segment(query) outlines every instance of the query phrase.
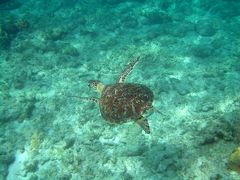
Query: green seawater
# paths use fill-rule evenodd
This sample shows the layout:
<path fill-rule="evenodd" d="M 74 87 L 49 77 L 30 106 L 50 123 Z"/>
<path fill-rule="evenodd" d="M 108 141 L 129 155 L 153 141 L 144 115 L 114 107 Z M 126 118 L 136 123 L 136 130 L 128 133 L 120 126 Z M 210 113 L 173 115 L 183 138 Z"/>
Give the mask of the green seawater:
<path fill-rule="evenodd" d="M 230 165 L 229 160 L 231 153 L 240 145 L 240 1 L 235 0 L 182 0 L 76 0 L 0 0 L 0 180 L 101 180 L 186 180 L 190 179 L 199 180 L 211 179 L 236 180 L 240 179 L 239 172 Z M 98 101 L 101 101 L 101 94 L 88 87 L 88 81 L 95 79 L 106 85 L 117 83 L 124 70 L 138 56 L 140 61 L 131 68 L 125 82 L 144 84 L 154 93 L 153 111 L 145 114 L 152 133 L 148 134 L 134 121 L 115 125 L 108 122 L 101 116 Z M 123 101 L 123 106 L 130 102 Z"/>

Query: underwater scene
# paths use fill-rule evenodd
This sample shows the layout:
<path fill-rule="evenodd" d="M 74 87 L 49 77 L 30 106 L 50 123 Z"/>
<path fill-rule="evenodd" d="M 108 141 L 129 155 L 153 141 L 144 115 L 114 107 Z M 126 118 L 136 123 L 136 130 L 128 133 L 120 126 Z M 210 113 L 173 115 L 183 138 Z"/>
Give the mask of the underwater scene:
<path fill-rule="evenodd" d="M 236 0 L 26 0 L 0 0 L 0 180 L 240 180 L 240 1 Z"/>

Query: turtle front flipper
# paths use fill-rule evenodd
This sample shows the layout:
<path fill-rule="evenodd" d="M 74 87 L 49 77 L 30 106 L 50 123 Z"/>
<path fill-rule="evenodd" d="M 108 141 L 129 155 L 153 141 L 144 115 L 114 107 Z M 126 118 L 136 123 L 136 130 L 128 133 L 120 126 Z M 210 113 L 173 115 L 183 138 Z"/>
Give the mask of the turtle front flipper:
<path fill-rule="evenodd" d="M 130 62 L 121 75 L 118 81 L 118 83 L 123 83 L 124 82 L 126 78 L 130 73 L 133 69 L 135 65 L 139 62 L 140 57 L 138 57 L 135 59 L 131 62 Z"/>
<path fill-rule="evenodd" d="M 98 98 L 90 97 L 82 97 L 80 98 L 87 101 L 96 102 L 94 103 L 99 103 L 99 99 Z"/>
<path fill-rule="evenodd" d="M 144 128 L 142 129 L 146 132 L 144 133 L 150 134 L 150 127 L 148 121 L 145 117 L 142 116 L 138 118 L 135 122 L 142 128 Z"/>
<path fill-rule="evenodd" d="M 77 98 L 87 101 L 96 102 L 94 103 L 99 103 L 100 100 L 98 98 L 92 97 L 86 97 L 72 96 L 67 96 L 70 97 Z"/>

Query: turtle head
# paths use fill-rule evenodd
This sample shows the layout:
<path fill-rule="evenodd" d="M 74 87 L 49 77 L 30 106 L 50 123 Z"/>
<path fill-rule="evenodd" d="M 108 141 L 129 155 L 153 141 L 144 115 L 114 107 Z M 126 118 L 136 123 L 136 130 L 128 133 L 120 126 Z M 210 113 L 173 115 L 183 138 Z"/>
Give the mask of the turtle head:
<path fill-rule="evenodd" d="M 88 87 L 94 88 L 95 89 L 99 92 L 101 93 L 104 88 L 105 87 L 103 83 L 100 82 L 102 81 L 96 80 L 90 80 L 88 83 Z"/>

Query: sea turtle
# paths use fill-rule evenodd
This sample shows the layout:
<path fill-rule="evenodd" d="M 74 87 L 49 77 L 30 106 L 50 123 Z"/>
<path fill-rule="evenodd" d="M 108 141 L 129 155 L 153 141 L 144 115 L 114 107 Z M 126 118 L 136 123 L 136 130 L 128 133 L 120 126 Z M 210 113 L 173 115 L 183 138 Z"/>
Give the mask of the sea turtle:
<path fill-rule="evenodd" d="M 139 57 L 130 62 L 121 75 L 118 80 L 117 83 L 105 85 L 98 80 L 89 80 L 89 86 L 97 90 L 101 94 L 101 98 L 86 98 L 99 104 L 101 114 L 104 119 L 109 122 L 115 124 L 121 124 L 130 121 L 134 121 L 141 126 L 146 133 L 149 134 L 150 130 L 148 122 L 144 114 L 154 108 L 152 105 L 154 97 L 153 92 L 146 86 L 141 84 L 133 83 L 125 83 L 126 78 L 133 69 L 135 65 L 139 62 Z"/>

